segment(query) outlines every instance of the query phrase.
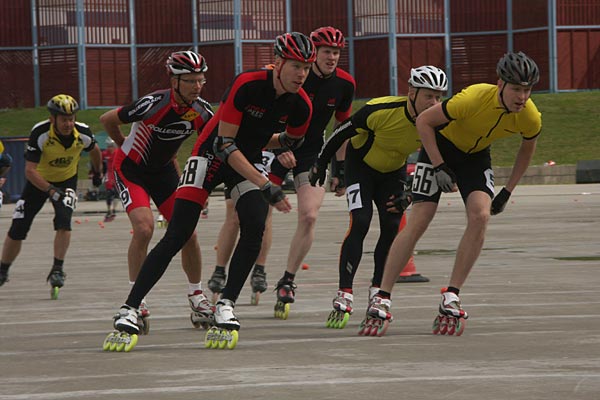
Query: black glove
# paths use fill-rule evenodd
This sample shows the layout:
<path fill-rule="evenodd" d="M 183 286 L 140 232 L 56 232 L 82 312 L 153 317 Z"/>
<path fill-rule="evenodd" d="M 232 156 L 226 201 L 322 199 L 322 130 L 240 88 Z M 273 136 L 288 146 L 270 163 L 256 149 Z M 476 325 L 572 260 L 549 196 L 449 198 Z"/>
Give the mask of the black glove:
<path fill-rule="evenodd" d="M 322 165 L 317 161 L 310 169 L 308 178 L 311 185 L 316 186 L 317 181 L 320 186 L 324 185 L 326 177 L 326 173 L 327 167 L 326 165 Z"/>
<path fill-rule="evenodd" d="M 412 201 L 412 197 L 410 193 L 405 192 L 401 192 L 401 193 L 393 195 L 393 199 L 391 199 L 391 202 L 396 209 L 400 212 L 401 211 L 406 210 L 411 203 Z"/>
<path fill-rule="evenodd" d="M 94 187 L 98 187 L 101 186 L 102 182 L 102 178 L 100 173 L 96 172 L 94 172 L 92 178 L 92 184 Z"/>
<path fill-rule="evenodd" d="M 453 187 L 456 182 L 456 177 L 453 171 L 444 163 L 443 163 L 434 168 L 434 172 L 435 176 L 438 186 L 443 192 L 447 193 L 452 192 Z"/>
<path fill-rule="evenodd" d="M 50 186 L 47 190 L 51 200 L 55 202 L 61 202 L 65 197 L 65 192 L 59 188 L 56 187 L 52 185 L 50 185 Z M 51 195 L 50 192 L 53 191 Z"/>
<path fill-rule="evenodd" d="M 502 188 L 501 190 L 494 198 L 491 205 L 491 215 L 496 215 L 500 213 L 504 210 L 505 206 L 512 193 L 505 189 L 507 188 Z"/>
<path fill-rule="evenodd" d="M 337 186 L 337 188 L 341 189 L 345 187 L 344 179 L 345 173 L 344 165 L 344 161 L 333 160 L 331 163 L 331 173 L 333 177 L 337 178 L 339 182 Z"/>
<path fill-rule="evenodd" d="M 274 185 L 268 180 L 260 189 L 262 194 L 265 199 L 269 204 L 273 205 L 285 199 L 285 195 L 282 190 L 280 186 Z"/>

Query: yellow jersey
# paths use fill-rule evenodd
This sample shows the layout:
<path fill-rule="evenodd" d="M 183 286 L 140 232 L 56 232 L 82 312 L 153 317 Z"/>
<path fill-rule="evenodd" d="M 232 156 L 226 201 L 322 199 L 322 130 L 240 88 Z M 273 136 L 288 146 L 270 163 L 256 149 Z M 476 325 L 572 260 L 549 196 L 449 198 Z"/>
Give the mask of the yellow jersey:
<path fill-rule="evenodd" d="M 508 112 L 500 102 L 498 96 L 498 86 L 489 84 L 476 84 L 468 87 L 442 103 L 442 108 L 446 116 L 450 120 L 448 124 L 438 129 L 441 134 L 452 142 L 457 148 L 466 153 L 475 153 L 481 151 L 490 146 L 493 141 L 505 137 L 518 134 L 527 139 L 533 139 L 540 133 L 542 124 L 541 115 L 532 100 L 528 99 L 523 109 L 517 113 Z"/>

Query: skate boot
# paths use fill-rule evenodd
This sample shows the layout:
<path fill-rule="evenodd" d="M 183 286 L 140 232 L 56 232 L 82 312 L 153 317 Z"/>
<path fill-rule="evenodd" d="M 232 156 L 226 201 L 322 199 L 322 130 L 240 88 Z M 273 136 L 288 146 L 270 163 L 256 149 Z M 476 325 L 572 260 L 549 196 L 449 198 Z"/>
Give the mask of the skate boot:
<path fill-rule="evenodd" d="M 353 294 L 340 290 L 338 290 L 334 299 L 333 300 L 333 311 L 330 313 L 326 322 L 326 328 L 342 329 L 345 327 L 353 310 Z"/>
<path fill-rule="evenodd" d="M 0 286 L 1 286 L 5 283 L 9 281 L 8 276 L 8 272 L 0 271 Z"/>
<path fill-rule="evenodd" d="M 369 293 L 368 302 L 369 306 L 372 302 L 375 295 L 378 294 L 379 290 L 380 290 L 379 286 L 370 286 L 369 289 Z"/>
<path fill-rule="evenodd" d="M 367 310 L 365 318 L 359 326 L 358 334 L 366 336 L 383 336 L 386 332 L 389 326 L 389 323 L 393 321 L 393 317 L 389 310 L 391 307 L 391 300 L 382 298 L 380 295 L 376 294 L 373 298 Z"/>
<path fill-rule="evenodd" d="M 206 330 L 214 323 L 214 306 L 211 305 L 207 297 L 203 294 L 202 290 L 197 290 L 192 294 L 187 296 L 192 311 L 190 316 L 192 324 L 196 329 L 201 327 Z"/>
<path fill-rule="evenodd" d="M 283 277 L 277 284 L 276 288 L 275 288 L 277 296 L 277 301 L 274 307 L 274 317 L 285 320 L 288 318 L 290 309 L 290 303 L 294 303 L 295 299 L 295 290 L 297 287 L 295 283 L 291 280 L 285 280 Z"/>
<path fill-rule="evenodd" d="M 141 334 L 146 336 L 149 332 L 150 328 L 150 320 L 149 322 L 150 312 L 145 298 L 141 301 L 138 312 L 138 316 L 141 322 L 140 321 L 139 325 L 141 329 Z"/>
<path fill-rule="evenodd" d="M 466 324 L 466 319 L 468 319 L 468 314 L 462 309 L 459 297 L 454 293 L 447 291 L 447 288 L 442 288 L 441 292 L 442 296 L 442 300 L 439 306 L 439 315 L 434 319 L 432 330 L 433 334 L 450 335 L 460 336 L 464 331 Z"/>
<path fill-rule="evenodd" d="M 240 325 L 238 320 L 233 313 L 234 302 L 228 299 L 220 299 L 215 306 L 214 321 L 214 326 L 208 329 L 205 338 L 205 347 L 215 349 L 217 348 L 222 349 L 234 349 L 238 343 Z"/>
<path fill-rule="evenodd" d="M 103 350 L 106 351 L 129 352 L 135 347 L 138 341 L 138 335 L 140 332 L 140 323 L 138 311 L 128 305 L 124 304 L 113 318 L 113 325 L 116 330 L 108 334 L 103 343 Z"/>
<path fill-rule="evenodd" d="M 258 269 L 255 265 L 251 277 L 251 286 L 252 290 L 251 301 L 251 305 L 258 305 L 260 298 L 260 294 L 266 292 L 268 285 L 266 279 L 266 273 L 263 268 Z"/>
<path fill-rule="evenodd" d="M 213 293 L 212 298 L 212 304 L 216 303 L 217 300 L 220 293 L 222 293 L 226 283 L 226 275 L 223 269 L 219 268 L 215 268 L 215 269 L 209 281 L 208 282 L 208 286 L 212 293 Z"/>
<path fill-rule="evenodd" d="M 52 269 L 47 278 L 47 282 L 51 285 L 50 296 L 52 300 L 58 299 L 60 288 L 64 286 L 64 282 L 66 278 L 64 271 L 60 270 Z"/>

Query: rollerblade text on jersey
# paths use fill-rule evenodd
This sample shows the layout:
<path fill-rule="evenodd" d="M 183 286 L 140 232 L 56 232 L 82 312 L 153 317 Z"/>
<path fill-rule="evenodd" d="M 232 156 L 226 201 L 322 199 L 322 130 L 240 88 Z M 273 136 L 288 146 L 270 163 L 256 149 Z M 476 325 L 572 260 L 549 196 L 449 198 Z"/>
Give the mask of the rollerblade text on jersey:
<path fill-rule="evenodd" d="M 208 329 L 205 338 L 205 347 L 215 349 L 217 348 L 222 349 L 234 349 L 238 343 L 240 325 L 238 320 L 233 313 L 234 302 L 228 299 L 220 299 L 215 306 L 214 321 L 214 326 Z"/>
<path fill-rule="evenodd" d="M 251 289 L 252 287 L 251 304 L 254 305 L 258 305 L 260 298 L 260 294 L 265 292 L 267 289 L 266 273 L 263 266 L 255 265 L 251 277 Z"/>
<path fill-rule="evenodd" d="M 326 322 L 326 328 L 342 329 L 345 327 L 353 310 L 353 294 L 342 290 L 338 290 L 334 299 L 333 300 L 333 311 L 330 313 Z"/>
<path fill-rule="evenodd" d="M 462 308 L 458 295 L 452 292 L 447 291 L 447 288 L 441 288 L 442 298 L 439 308 L 439 315 L 434 319 L 432 330 L 433 334 L 450 335 L 461 336 L 465 328 L 468 315 Z"/>
<path fill-rule="evenodd" d="M 216 303 L 218 297 L 223 290 L 225 286 L 226 282 L 226 276 L 224 267 L 217 266 L 214 271 L 208 283 L 209 288 L 213 294 L 212 299 L 212 303 Z"/>
<path fill-rule="evenodd" d="M 214 307 L 210 303 L 207 297 L 203 294 L 202 290 L 197 290 L 192 294 L 188 296 L 189 303 L 192 311 L 190 316 L 192 324 L 195 328 L 200 328 L 207 329 L 214 324 Z"/>
<path fill-rule="evenodd" d="M 390 313 L 391 305 L 391 300 L 388 298 L 384 298 L 377 294 L 373 298 L 367 310 L 365 318 L 360 325 L 358 334 L 366 336 L 383 336 L 386 332 L 389 326 L 389 323 L 393 321 L 392 313 Z"/>
<path fill-rule="evenodd" d="M 295 299 L 295 290 L 297 287 L 295 283 L 291 280 L 283 278 L 277 283 L 276 289 L 277 301 L 274 307 L 274 314 L 275 318 L 286 320 L 288 318 L 290 309 L 290 303 L 294 303 Z"/>
<path fill-rule="evenodd" d="M 62 270 L 54 269 L 48 274 L 47 280 L 51 287 L 50 293 L 51 299 L 55 300 L 58 299 L 60 288 L 64 287 L 64 282 L 66 278 L 66 274 Z"/>
<path fill-rule="evenodd" d="M 116 330 L 108 334 L 103 343 L 103 350 L 106 351 L 129 352 L 135 347 L 138 341 L 138 334 L 143 330 L 143 326 L 139 326 L 144 323 L 140 317 L 139 319 L 138 311 L 131 307 L 124 304 L 113 318 L 113 325 Z"/>

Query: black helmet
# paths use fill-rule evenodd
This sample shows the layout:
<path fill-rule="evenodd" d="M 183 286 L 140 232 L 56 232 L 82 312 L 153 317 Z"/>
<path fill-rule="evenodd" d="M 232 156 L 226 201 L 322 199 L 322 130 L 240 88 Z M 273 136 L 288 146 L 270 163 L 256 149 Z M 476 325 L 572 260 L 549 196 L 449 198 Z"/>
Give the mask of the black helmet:
<path fill-rule="evenodd" d="M 274 54 L 284 59 L 295 60 L 308 63 L 313 63 L 316 59 L 316 51 L 313 42 L 304 34 L 297 32 L 290 33 L 287 33 L 277 36 L 274 46 Z"/>
<path fill-rule="evenodd" d="M 76 100 L 72 96 L 64 94 L 60 94 L 54 96 L 48 101 L 47 106 L 48 111 L 53 115 L 61 114 L 64 115 L 73 115 L 79 110 L 79 106 Z"/>
<path fill-rule="evenodd" d="M 539 80 L 539 69 L 536 63 L 523 52 L 514 53 L 508 52 L 498 62 L 496 70 L 499 78 L 505 82 L 524 86 L 530 86 L 536 84 Z"/>

